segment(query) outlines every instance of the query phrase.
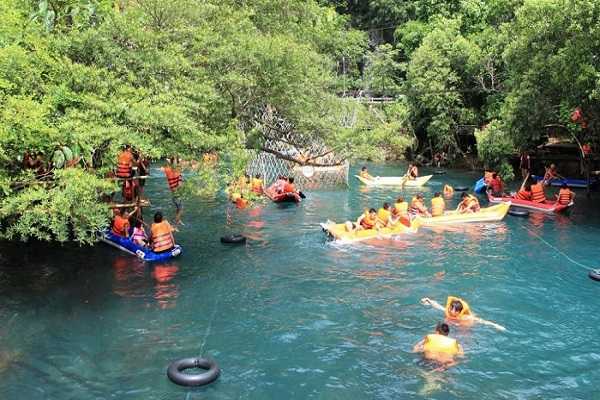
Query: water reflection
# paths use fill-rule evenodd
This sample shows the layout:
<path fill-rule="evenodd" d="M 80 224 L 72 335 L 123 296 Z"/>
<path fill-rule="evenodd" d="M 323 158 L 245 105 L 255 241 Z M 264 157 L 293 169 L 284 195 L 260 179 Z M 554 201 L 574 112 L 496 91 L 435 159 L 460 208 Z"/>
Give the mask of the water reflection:
<path fill-rule="evenodd" d="M 179 295 L 179 290 L 178 285 L 173 281 L 180 269 L 174 264 L 163 263 L 165 264 L 155 264 L 152 273 L 152 275 L 155 281 L 154 290 L 154 297 L 157 301 L 160 308 L 164 309 L 173 308 L 176 306 L 176 300 Z"/>

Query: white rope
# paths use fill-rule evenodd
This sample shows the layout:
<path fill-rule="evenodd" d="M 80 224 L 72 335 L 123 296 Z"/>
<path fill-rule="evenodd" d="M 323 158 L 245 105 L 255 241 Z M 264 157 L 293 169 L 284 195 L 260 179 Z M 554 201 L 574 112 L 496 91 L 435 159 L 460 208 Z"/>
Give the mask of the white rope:
<path fill-rule="evenodd" d="M 522 224 L 520 225 L 531 234 L 537 238 L 542 242 L 572 263 L 585 269 L 589 271 L 594 269 L 581 263 L 575 260 L 570 257 L 565 253 L 548 242 L 540 236 L 534 232 L 532 231 Z"/>

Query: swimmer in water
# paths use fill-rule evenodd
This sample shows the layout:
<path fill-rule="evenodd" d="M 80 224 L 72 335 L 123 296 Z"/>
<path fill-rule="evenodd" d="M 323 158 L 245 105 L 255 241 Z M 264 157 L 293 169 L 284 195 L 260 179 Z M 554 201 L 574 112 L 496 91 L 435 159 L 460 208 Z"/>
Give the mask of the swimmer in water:
<path fill-rule="evenodd" d="M 491 326 L 501 331 L 506 331 L 506 328 L 496 323 L 479 318 L 472 313 L 467 302 L 459 298 L 450 295 L 447 300 L 446 307 L 444 307 L 434 300 L 427 298 L 420 299 L 422 304 L 431 306 L 434 308 L 444 312 L 447 321 L 457 323 L 461 325 L 469 325 L 475 323 L 479 323 Z"/>
<path fill-rule="evenodd" d="M 449 337 L 449 325 L 440 321 L 435 328 L 435 333 L 427 335 L 413 347 L 413 352 L 423 353 L 425 359 L 439 363 L 442 366 L 437 370 L 444 370 L 456 364 L 455 358 L 464 355 L 463 349 L 456 339 Z"/>

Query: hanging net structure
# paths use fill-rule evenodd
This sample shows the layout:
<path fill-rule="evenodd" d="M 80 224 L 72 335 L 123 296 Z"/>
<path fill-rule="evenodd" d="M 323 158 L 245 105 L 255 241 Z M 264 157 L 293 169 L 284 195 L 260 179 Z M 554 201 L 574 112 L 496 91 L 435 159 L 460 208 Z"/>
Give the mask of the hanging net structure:
<path fill-rule="evenodd" d="M 268 108 L 261 112 L 255 127 L 260 131 L 264 139 L 261 151 L 257 151 L 248 166 L 246 172 L 252 176 L 260 174 L 267 187 L 281 175 L 294 177 L 296 186 L 303 189 L 314 189 L 347 185 L 348 181 L 349 165 L 348 161 L 338 155 L 320 140 L 295 131 L 292 125 Z"/>

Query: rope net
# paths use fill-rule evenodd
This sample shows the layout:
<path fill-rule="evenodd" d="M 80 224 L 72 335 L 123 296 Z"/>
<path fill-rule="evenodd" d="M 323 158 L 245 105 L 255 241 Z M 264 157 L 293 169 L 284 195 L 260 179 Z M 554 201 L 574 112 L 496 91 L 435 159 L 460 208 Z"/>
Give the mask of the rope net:
<path fill-rule="evenodd" d="M 348 184 L 349 163 L 338 155 L 321 141 L 307 135 L 296 132 L 291 124 L 278 116 L 267 106 L 262 112 L 255 126 L 262 134 L 264 141 L 261 152 L 256 152 L 245 171 L 250 175 L 260 174 L 267 186 L 274 182 L 280 175 L 294 177 L 296 186 L 303 189 L 314 189 L 339 186 Z"/>

